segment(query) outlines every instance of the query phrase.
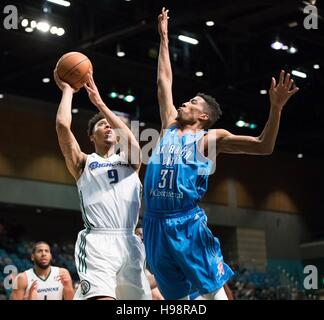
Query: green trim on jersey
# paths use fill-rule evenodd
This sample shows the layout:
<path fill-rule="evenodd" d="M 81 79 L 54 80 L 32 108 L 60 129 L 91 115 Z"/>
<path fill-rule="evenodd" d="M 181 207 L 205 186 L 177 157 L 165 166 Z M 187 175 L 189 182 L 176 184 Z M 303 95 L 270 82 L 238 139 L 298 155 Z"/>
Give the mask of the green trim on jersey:
<path fill-rule="evenodd" d="M 87 271 L 86 256 L 86 238 L 87 234 L 91 231 L 88 229 L 86 229 L 81 235 L 81 239 L 79 247 L 79 255 L 78 253 L 79 264 L 78 271 L 86 273 Z"/>
<path fill-rule="evenodd" d="M 32 269 L 35 275 L 41 280 L 45 282 L 49 277 L 52 271 L 52 268 L 51 268 L 49 273 L 45 279 L 41 278 L 36 272 L 34 268 Z"/>

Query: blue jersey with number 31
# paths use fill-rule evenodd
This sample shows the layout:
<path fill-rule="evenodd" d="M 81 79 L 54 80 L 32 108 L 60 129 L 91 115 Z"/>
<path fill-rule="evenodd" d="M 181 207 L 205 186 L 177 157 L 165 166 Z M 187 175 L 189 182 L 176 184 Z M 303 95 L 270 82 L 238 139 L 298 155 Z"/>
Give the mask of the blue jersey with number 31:
<path fill-rule="evenodd" d="M 153 152 L 146 169 L 144 185 L 144 193 L 146 208 L 147 211 L 157 211 L 161 212 L 180 211 L 186 211 L 196 206 L 198 202 L 206 192 L 208 183 L 208 177 L 211 170 L 212 161 L 203 156 L 198 150 L 199 144 L 206 131 L 199 131 L 196 133 L 191 132 L 180 136 L 178 127 L 175 125 L 168 129 Z"/>

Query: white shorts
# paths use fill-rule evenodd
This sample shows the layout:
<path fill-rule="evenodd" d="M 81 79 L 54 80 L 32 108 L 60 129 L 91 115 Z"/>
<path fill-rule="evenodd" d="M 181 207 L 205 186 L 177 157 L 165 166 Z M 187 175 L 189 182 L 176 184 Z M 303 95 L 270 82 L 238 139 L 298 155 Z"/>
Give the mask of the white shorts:
<path fill-rule="evenodd" d="M 99 296 L 127 300 L 151 300 L 151 290 L 145 272 L 145 252 L 144 245 L 138 236 L 135 235 L 133 230 L 128 229 L 100 230 L 88 230 L 86 229 L 79 232 L 75 248 L 75 258 L 77 270 L 80 280 L 80 284 L 74 296 L 74 300 L 85 300 L 90 298 Z"/>

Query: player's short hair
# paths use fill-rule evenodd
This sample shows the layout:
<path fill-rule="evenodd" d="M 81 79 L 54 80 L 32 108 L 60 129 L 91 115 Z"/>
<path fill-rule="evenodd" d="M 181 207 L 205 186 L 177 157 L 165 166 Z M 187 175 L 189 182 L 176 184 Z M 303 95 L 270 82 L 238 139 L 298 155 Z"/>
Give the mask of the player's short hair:
<path fill-rule="evenodd" d="M 208 114 L 209 118 L 206 124 L 205 129 L 207 129 L 211 127 L 219 119 L 222 114 L 222 112 L 219 104 L 212 96 L 204 94 L 205 93 L 197 93 L 196 97 L 197 96 L 198 96 L 204 99 L 205 103 L 205 109 L 204 111 Z"/>
<path fill-rule="evenodd" d="M 97 122 L 106 117 L 100 112 L 91 117 L 88 122 L 88 126 L 87 133 L 89 137 L 93 134 L 93 130 Z"/>
<path fill-rule="evenodd" d="M 32 249 L 32 253 L 33 255 L 36 251 L 38 245 L 43 244 L 47 245 L 50 249 L 51 249 L 49 244 L 47 242 L 43 241 L 38 241 L 40 242 L 36 242 L 33 246 Z"/>

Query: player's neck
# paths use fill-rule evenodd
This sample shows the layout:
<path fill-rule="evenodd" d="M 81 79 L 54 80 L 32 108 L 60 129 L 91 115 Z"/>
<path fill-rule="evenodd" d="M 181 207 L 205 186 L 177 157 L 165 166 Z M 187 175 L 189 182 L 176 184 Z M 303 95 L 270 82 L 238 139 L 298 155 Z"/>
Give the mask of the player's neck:
<path fill-rule="evenodd" d="M 49 266 L 45 269 L 39 268 L 38 266 L 34 265 L 34 270 L 37 276 L 41 277 L 39 278 L 45 278 L 43 279 L 47 278 L 51 271 L 51 266 Z"/>
<path fill-rule="evenodd" d="M 191 124 L 179 124 L 179 129 L 182 134 L 185 134 L 190 132 L 194 132 L 194 133 L 198 131 L 203 130 L 203 129 L 198 121 L 197 123 Z"/>
<path fill-rule="evenodd" d="M 101 146 L 97 146 L 96 144 L 95 151 L 96 153 L 103 158 L 107 158 L 114 154 L 115 152 L 115 145 Z"/>

